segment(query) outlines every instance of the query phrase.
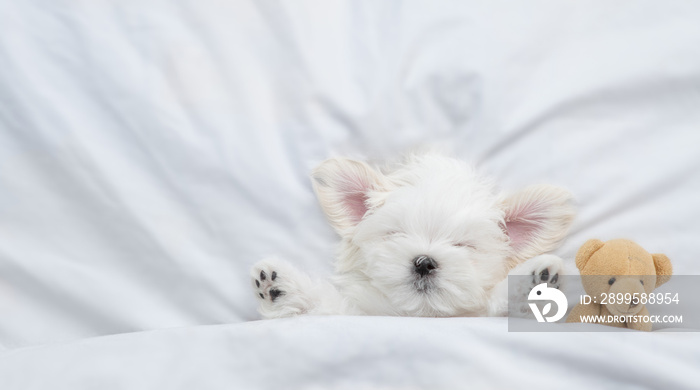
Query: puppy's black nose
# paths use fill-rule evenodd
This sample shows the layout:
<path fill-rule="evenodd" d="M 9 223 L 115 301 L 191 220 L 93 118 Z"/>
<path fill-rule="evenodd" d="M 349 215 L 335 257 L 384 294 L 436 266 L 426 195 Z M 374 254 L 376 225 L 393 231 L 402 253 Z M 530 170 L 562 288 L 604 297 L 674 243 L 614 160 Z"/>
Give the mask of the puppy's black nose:
<path fill-rule="evenodd" d="M 412 259 L 415 267 L 415 272 L 422 276 L 424 276 L 428 274 L 438 266 L 434 259 L 425 255 L 420 255 Z"/>

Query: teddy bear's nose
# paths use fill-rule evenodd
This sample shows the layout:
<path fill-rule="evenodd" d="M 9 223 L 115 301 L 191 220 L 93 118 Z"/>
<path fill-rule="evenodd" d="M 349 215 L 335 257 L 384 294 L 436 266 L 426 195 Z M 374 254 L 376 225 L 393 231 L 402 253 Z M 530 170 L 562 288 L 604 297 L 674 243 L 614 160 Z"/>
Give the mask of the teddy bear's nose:
<path fill-rule="evenodd" d="M 425 255 L 420 255 L 412 259 L 415 267 L 415 272 L 419 274 L 420 276 L 424 276 L 428 274 L 438 266 L 436 261 L 430 257 Z"/>
<path fill-rule="evenodd" d="M 635 297 L 633 297 L 630 303 L 629 308 L 633 308 L 637 306 L 638 306 L 639 302 L 639 298 Z"/>

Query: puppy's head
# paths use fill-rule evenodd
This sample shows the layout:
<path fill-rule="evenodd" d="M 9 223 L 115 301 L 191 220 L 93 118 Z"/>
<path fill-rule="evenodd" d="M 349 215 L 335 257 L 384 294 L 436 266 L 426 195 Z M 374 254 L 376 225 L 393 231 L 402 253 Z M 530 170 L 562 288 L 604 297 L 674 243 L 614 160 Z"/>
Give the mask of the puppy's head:
<path fill-rule="evenodd" d="M 434 155 L 412 156 L 395 170 L 381 172 L 362 162 L 346 159 L 332 159 L 324 162 L 312 172 L 313 184 L 321 205 L 331 224 L 343 239 L 343 248 L 337 266 L 339 272 L 359 272 L 374 287 L 383 293 L 398 314 L 425 316 L 453 316 L 483 310 L 489 289 L 504 276 L 511 263 L 551 250 L 567 231 L 573 216 L 570 193 L 552 186 L 532 187 L 509 196 L 496 195 L 490 182 L 478 177 L 470 167 L 454 159 Z"/>

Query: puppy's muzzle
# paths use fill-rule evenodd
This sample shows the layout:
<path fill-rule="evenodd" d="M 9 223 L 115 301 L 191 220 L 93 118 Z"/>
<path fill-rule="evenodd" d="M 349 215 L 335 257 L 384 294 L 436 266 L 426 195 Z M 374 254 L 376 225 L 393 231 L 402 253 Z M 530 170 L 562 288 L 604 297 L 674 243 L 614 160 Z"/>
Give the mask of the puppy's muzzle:
<path fill-rule="evenodd" d="M 439 266 L 436 261 L 430 257 L 425 255 L 419 255 L 413 259 L 414 267 L 415 272 L 421 276 L 425 276 L 429 274 Z"/>

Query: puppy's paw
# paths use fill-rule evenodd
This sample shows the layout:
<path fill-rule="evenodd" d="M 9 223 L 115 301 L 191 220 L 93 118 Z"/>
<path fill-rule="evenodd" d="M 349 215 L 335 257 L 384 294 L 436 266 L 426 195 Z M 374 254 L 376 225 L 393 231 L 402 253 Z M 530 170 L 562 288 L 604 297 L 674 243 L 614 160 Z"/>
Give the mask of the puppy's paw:
<path fill-rule="evenodd" d="M 554 255 L 540 255 L 525 261 L 511 270 L 510 275 L 520 275 L 525 276 L 530 275 L 531 277 L 526 284 L 531 288 L 542 283 L 547 283 L 548 287 L 561 288 L 561 278 L 559 277 L 564 268 L 563 260 L 559 257 Z"/>
<path fill-rule="evenodd" d="M 535 268 L 532 273 L 533 280 L 532 285 L 533 287 L 546 282 L 548 287 L 559 289 L 561 285 L 561 279 L 559 277 L 563 270 L 563 262 L 561 258 L 551 255 L 543 255 L 532 259 L 537 259 L 534 266 Z"/>
<path fill-rule="evenodd" d="M 525 316 L 531 313 L 528 303 L 528 296 L 531 290 L 536 286 L 542 283 L 547 283 L 548 287 L 560 289 L 562 285 L 562 275 L 564 267 L 563 261 L 560 257 L 553 255 L 540 255 L 527 260 L 514 268 L 509 273 L 509 275 L 517 275 L 516 283 L 509 285 L 510 315 Z"/>
<path fill-rule="evenodd" d="M 287 263 L 276 259 L 267 259 L 258 262 L 251 268 L 251 279 L 253 290 L 260 303 L 259 312 L 266 318 L 274 318 L 285 317 L 305 313 L 308 306 L 304 291 L 306 286 L 310 284 L 309 278 Z"/>
<path fill-rule="evenodd" d="M 258 296 L 262 299 L 269 299 L 272 303 L 281 296 L 286 295 L 285 291 L 279 289 L 276 282 L 277 276 L 277 272 L 270 267 L 263 265 L 259 267 L 254 267 L 253 274 L 254 272 L 253 279 Z"/>
<path fill-rule="evenodd" d="M 259 298 L 274 303 L 287 294 L 282 283 L 281 282 L 285 277 L 279 278 L 278 272 L 279 264 L 272 260 L 264 260 L 257 263 L 252 267 L 251 278 L 254 290 Z"/>

